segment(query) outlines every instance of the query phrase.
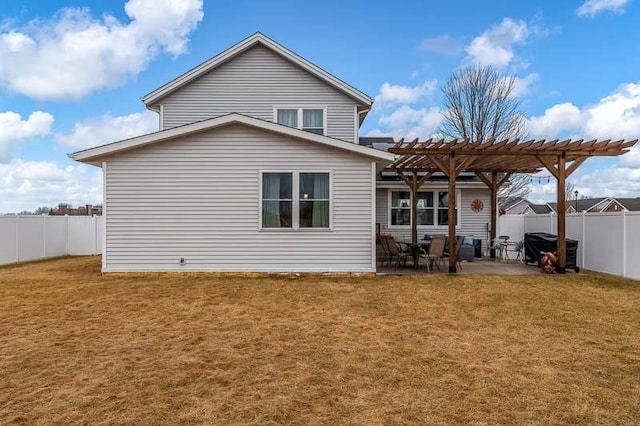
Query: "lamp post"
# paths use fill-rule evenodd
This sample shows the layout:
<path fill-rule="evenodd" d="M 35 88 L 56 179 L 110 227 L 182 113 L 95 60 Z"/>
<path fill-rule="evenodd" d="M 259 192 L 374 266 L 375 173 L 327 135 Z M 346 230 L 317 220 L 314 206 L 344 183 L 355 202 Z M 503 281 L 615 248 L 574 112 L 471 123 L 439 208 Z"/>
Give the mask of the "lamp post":
<path fill-rule="evenodd" d="M 577 214 L 578 212 L 578 197 L 579 191 L 577 190 L 574 191 L 575 199 L 575 208 Z"/>

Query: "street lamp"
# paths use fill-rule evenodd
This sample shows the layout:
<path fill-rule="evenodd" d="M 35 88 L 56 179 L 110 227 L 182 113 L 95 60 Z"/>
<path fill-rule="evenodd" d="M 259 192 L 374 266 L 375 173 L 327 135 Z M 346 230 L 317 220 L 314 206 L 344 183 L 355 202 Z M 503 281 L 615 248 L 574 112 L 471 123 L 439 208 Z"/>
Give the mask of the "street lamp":
<path fill-rule="evenodd" d="M 575 208 L 577 214 L 578 212 L 578 194 L 579 194 L 578 190 L 576 190 L 574 191 L 575 199 Z"/>

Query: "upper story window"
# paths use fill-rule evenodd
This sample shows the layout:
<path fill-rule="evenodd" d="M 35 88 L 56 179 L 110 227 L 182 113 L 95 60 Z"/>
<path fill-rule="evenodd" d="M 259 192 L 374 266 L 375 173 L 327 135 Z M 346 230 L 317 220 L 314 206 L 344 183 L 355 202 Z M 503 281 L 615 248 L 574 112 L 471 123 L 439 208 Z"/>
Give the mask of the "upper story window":
<path fill-rule="evenodd" d="M 320 107 L 298 108 L 280 107 L 276 107 L 274 110 L 274 120 L 279 124 L 297 128 L 310 132 L 322 135 L 326 135 L 326 107 Z"/>

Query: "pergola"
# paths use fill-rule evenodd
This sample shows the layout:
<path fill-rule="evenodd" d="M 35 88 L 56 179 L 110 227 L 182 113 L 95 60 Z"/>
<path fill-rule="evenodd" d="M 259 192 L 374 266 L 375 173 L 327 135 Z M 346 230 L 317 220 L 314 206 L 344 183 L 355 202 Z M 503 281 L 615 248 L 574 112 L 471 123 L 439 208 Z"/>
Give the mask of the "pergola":
<path fill-rule="evenodd" d="M 564 273 L 566 269 L 566 204 L 565 181 L 587 158 L 597 156 L 618 156 L 626 153 L 637 141 L 585 140 L 529 140 L 475 141 L 455 139 L 449 140 L 431 138 L 421 142 L 417 139 L 406 143 L 403 138 L 387 150 L 400 156 L 384 170 L 396 172 L 411 188 L 412 196 L 412 242 L 417 244 L 417 193 L 421 186 L 436 172 L 443 172 L 448 178 L 448 194 L 455 194 L 456 178 L 463 172 L 473 172 L 491 191 L 491 224 L 490 241 L 496 239 L 497 211 L 497 193 L 499 188 L 506 183 L 512 173 L 536 173 L 545 168 L 557 179 L 558 272 Z M 449 196 L 448 216 L 449 238 L 449 273 L 456 273 L 455 230 L 455 222 L 456 196 Z"/>

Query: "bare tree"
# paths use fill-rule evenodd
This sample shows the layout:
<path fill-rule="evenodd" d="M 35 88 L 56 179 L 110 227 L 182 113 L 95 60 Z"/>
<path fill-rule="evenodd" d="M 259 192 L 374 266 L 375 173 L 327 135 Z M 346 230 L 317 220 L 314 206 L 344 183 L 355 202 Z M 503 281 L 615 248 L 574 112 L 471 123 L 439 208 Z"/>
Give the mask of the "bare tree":
<path fill-rule="evenodd" d="M 444 120 L 438 131 L 446 137 L 468 139 L 474 141 L 499 140 L 521 138 L 526 134 L 526 121 L 521 110 L 521 102 L 515 95 L 516 75 L 503 75 L 490 66 L 473 65 L 458 70 L 451 75 L 443 89 Z M 525 197 L 531 192 L 526 175 L 515 174 L 510 177 L 510 184 L 501 187 L 498 193 L 499 202 Z"/>

